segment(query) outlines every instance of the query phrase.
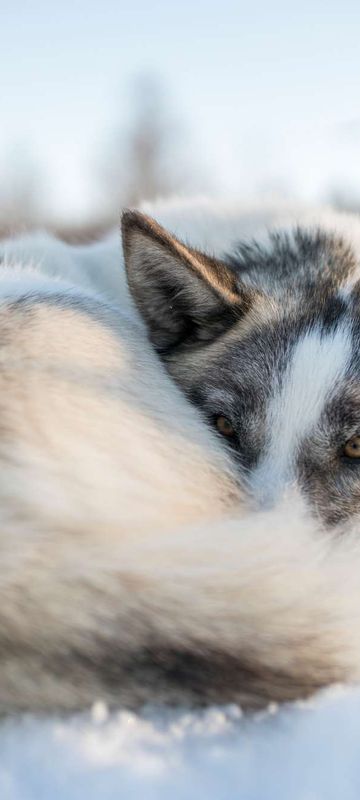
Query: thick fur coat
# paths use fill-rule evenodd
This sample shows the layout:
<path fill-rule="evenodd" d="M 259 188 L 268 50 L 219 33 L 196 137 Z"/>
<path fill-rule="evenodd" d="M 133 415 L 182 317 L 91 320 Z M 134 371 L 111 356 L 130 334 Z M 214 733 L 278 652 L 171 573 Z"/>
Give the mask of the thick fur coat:
<path fill-rule="evenodd" d="M 357 681 L 360 676 L 360 539 L 351 520 L 345 532 L 327 530 L 311 514 L 295 485 L 271 510 L 259 511 L 242 487 L 236 464 L 216 434 L 169 376 L 148 341 L 146 331 L 127 290 L 118 235 L 90 248 L 72 248 L 41 235 L 3 244 L 0 284 L 0 386 L 1 430 L 0 453 L 1 564 L 0 581 L 0 708 L 7 711 L 84 708 L 100 697 L 109 704 L 239 702 L 251 707 L 302 696 L 333 681 Z M 237 239 L 264 229 L 279 212 L 246 213 L 199 204 L 146 208 L 175 233 L 218 256 L 227 250 L 236 234 Z M 329 226 L 342 225 L 357 241 L 358 221 L 347 217 L 327 218 Z"/>

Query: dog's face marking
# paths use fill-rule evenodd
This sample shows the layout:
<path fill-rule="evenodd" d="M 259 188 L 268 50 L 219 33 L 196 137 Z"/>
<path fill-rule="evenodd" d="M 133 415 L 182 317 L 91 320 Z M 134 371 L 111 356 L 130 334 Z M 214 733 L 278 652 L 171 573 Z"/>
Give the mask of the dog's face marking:
<path fill-rule="evenodd" d="M 282 376 L 275 380 L 266 414 L 265 429 L 266 444 L 261 459 L 250 480 L 252 489 L 262 505 L 272 504 L 284 486 L 292 482 L 296 476 L 296 465 L 299 451 L 303 442 L 308 441 L 311 450 L 311 435 L 319 424 L 327 403 L 332 397 L 345 375 L 351 359 L 351 338 L 346 327 L 338 329 L 324 335 L 318 330 L 309 331 L 296 343 L 290 356 L 288 364 Z"/>
<path fill-rule="evenodd" d="M 216 430 L 219 417 L 227 419 L 227 436 L 223 435 L 224 445 L 231 448 L 244 481 L 256 503 L 262 505 L 273 504 L 289 484 L 296 483 L 311 501 L 312 505 L 328 524 L 337 523 L 360 511 L 360 460 L 346 456 L 346 443 L 360 432 L 360 309 L 355 256 L 345 241 L 321 232 L 294 231 L 291 235 L 272 235 L 265 251 L 258 246 L 238 246 L 234 255 L 220 262 L 191 250 L 177 249 L 177 243 L 150 221 L 129 213 L 124 220 L 125 253 L 130 287 L 148 325 L 150 337 L 175 380 L 201 409 L 206 419 Z"/>
<path fill-rule="evenodd" d="M 345 453 L 346 443 L 360 432 L 360 343 L 359 326 L 350 309 L 332 326 L 316 324 L 306 316 L 302 318 L 294 310 L 287 316 L 278 312 L 271 329 L 267 324 L 241 337 L 240 329 L 237 341 L 223 342 L 224 352 L 220 356 L 219 345 L 209 346 L 207 363 L 202 359 L 197 368 L 192 363 L 191 376 L 187 373 L 186 391 L 202 409 L 210 424 L 221 414 L 229 420 L 235 431 L 235 437 L 223 440 L 232 450 L 244 480 L 256 504 L 261 506 L 274 504 L 288 486 L 295 483 L 304 490 L 316 509 L 330 525 L 360 511 L 360 459 L 350 458 Z"/>

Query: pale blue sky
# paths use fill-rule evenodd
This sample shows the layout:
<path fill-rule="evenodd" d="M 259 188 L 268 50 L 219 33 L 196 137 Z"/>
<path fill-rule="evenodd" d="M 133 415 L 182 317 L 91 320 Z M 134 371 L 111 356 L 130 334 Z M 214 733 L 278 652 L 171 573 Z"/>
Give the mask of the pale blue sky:
<path fill-rule="evenodd" d="M 132 2 L 65 0 L 61 2 L 2 0 L 0 14 L 1 69 L 0 74 L 1 115 L 0 136 L 0 167 L 18 152 L 29 151 L 42 168 L 49 207 L 70 219 L 88 212 L 96 201 L 92 170 L 105 148 L 115 124 L 127 121 L 129 83 L 135 75 L 148 72 L 159 77 L 171 99 L 173 108 L 186 129 L 192 158 L 199 156 L 202 169 L 218 192 L 247 195 L 277 184 L 310 199 L 322 196 L 330 187 L 341 184 L 360 195 L 360 5 L 356 0 L 291 3 L 287 0 L 248 2 L 229 0 L 147 0 Z"/>

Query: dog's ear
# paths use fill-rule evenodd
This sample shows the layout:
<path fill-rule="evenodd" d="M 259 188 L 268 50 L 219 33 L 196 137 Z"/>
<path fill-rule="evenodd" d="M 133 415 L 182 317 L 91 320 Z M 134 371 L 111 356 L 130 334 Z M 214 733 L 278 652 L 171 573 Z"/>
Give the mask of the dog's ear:
<path fill-rule="evenodd" d="M 248 309 L 252 301 L 252 292 L 240 289 L 234 272 L 224 263 L 183 244 L 149 217 L 134 211 L 125 211 L 122 218 L 122 236 L 127 277 L 131 293 L 148 327 L 150 339 L 160 352 L 165 353 L 181 343 L 210 340 L 228 327 Z"/>

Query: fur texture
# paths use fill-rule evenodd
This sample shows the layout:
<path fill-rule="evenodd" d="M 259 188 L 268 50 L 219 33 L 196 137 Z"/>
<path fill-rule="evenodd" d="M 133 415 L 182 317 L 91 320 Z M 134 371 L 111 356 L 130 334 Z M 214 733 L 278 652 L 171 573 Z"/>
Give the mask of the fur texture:
<path fill-rule="evenodd" d="M 256 504 L 272 503 L 295 482 L 307 496 L 314 509 L 327 524 L 336 524 L 358 514 L 360 509 L 360 459 L 348 457 L 348 443 L 360 435 L 360 316 L 359 225 L 357 217 L 301 215 L 295 223 L 278 221 L 270 230 L 260 231 L 256 240 L 242 239 L 241 218 L 236 239 L 226 243 L 222 254 L 203 252 L 180 242 L 142 214 L 128 211 L 123 218 L 126 263 L 131 291 L 149 330 L 149 336 L 175 380 L 193 402 L 200 407 L 206 420 L 214 426 L 225 417 L 227 442 L 235 460 L 243 483 L 247 485 Z"/>
<path fill-rule="evenodd" d="M 0 706 L 3 711 L 83 708 L 99 697 L 112 705 L 148 702 L 193 703 L 236 701 L 252 707 L 305 695 L 333 681 L 358 681 L 360 669 L 360 546 L 356 531 L 348 529 L 345 536 L 329 532 L 310 517 L 297 487 L 271 511 L 251 511 L 252 498 L 239 489 L 239 467 L 197 410 L 176 387 L 146 339 L 146 331 L 125 287 L 117 236 L 94 248 L 70 248 L 42 236 L 3 244 L 0 286 L 0 382 L 1 428 L 0 461 L 1 556 L 0 593 Z M 196 248 L 202 245 L 203 234 L 195 221 L 208 217 L 208 247 L 226 252 L 232 243 L 223 211 L 191 209 L 192 227 L 182 229 Z M 166 212 L 180 227 L 185 211 L 169 207 Z M 297 366 L 304 357 L 304 344 L 289 378 L 296 386 Z M 238 213 L 237 230 L 240 236 L 244 219 Z M 346 341 L 336 344 L 343 354 Z M 152 214 L 162 219 L 161 207 Z M 280 391 L 278 404 L 286 408 Z M 118 261 L 118 278 L 112 274 Z"/>

